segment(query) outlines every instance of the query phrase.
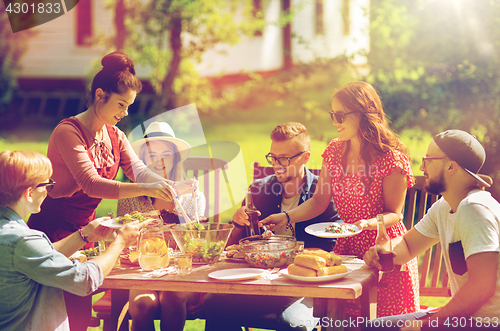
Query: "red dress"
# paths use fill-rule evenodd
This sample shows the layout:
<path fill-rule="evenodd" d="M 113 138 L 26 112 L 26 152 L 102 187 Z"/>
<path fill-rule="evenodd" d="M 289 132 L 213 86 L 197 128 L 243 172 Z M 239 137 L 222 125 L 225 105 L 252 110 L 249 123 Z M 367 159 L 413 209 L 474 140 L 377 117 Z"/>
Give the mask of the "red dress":
<path fill-rule="evenodd" d="M 340 217 L 347 223 L 354 223 L 359 220 L 373 218 L 383 211 L 384 201 L 382 189 L 382 179 L 390 175 L 393 170 L 398 169 L 406 176 L 408 188 L 414 185 L 414 181 L 408 156 L 395 150 L 394 156 L 389 152 L 377 158 L 373 164 L 355 174 L 351 173 L 350 169 L 344 170 L 342 166 L 342 153 L 345 142 L 335 139 L 330 142 L 322 156 L 332 176 L 332 190 L 335 205 Z M 389 284 L 387 288 L 379 287 L 377 294 L 377 317 L 411 313 L 419 310 L 419 287 L 417 258 L 408 262 L 402 270 L 383 274 L 381 282 Z M 369 248 L 374 245 L 377 230 L 364 230 L 360 234 L 350 237 L 337 239 L 334 249 L 335 254 L 356 255 L 361 258 Z M 407 232 L 404 224 L 400 221 L 386 230 L 392 239 L 402 235 Z M 371 175 L 372 181 L 367 195 L 365 193 L 365 184 L 362 180 L 367 177 L 368 171 Z"/>

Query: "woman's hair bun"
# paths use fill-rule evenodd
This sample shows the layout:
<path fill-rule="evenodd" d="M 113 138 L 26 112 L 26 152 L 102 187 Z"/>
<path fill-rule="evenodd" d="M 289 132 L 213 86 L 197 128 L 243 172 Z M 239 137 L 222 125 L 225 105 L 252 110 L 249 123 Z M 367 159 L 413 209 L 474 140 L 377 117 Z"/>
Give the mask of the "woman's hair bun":
<path fill-rule="evenodd" d="M 119 51 L 115 51 L 107 55 L 102 58 L 101 63 L 103 67 L 102 71 L 116 72 L 128 70 L 131 74 L 135 75 L 135 70 L 134 65 L 131 59 L 125 54 Z"/>

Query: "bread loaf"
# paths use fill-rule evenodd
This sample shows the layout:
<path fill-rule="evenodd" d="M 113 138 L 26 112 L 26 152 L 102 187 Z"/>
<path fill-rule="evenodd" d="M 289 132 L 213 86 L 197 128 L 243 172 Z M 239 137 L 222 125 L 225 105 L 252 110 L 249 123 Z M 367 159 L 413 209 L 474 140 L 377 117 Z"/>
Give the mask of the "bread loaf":
<path fill-rule="evenodd" d="M 321 268 L 326 266 L 326 262 L 325 259 L 319 256 L 313 255 L 301 254 L 294 257 L 294 264 L 304 267 L 313 269 L 317 270 Z"/>
<path fill-rule="evenodd" d="M 337 266 L 332 266 L 320 268 L 317 272 L 317 277 L 331 275 L 336 274 L 345 273 L 349 271 L 345 265 L 339 265 Z"/>
<path fill-rule="evenodd" d="M 319 256 L 325 259 L 327 267 L 328 266 L 341 265 L 342 261 L 341 257 L 333 253 L 328 252 L 320 249 L 315 249 L 317 250 L 306 250 L 305 249 L 304 254 L 310 255 Z"/>
<path fill-rule="evenodd" d="M 316 277 L 317 273 L 316 270 L 300 266 L 294 264 L 290 264 L 287 269 L 289 274 L 292 275 L 307 277 Z"/>

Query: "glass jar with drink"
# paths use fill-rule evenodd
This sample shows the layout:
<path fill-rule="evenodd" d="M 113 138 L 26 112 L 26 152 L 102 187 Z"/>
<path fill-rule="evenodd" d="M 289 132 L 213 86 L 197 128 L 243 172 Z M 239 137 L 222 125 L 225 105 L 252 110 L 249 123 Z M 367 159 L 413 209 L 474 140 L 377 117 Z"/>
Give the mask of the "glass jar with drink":
<path fill-rule="evenodd" d="M 158 220 L 155 220 L 143 230 L 140 236 L 139 245 L 139 264 L 143 270 L 147 271 L 164 268 L 168 266 L 170 261 L 170 258 L 163 234 L 162 222 Z"/>

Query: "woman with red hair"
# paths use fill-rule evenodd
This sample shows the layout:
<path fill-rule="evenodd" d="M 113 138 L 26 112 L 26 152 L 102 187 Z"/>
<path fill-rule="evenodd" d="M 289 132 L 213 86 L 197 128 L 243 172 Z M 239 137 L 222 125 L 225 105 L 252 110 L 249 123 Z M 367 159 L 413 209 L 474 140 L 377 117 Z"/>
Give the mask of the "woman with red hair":
<path fill-rule="evenodd" d="M 383 214 L 388 234 L 392 239 L 404 234 L 407 230 L 401 220 L 407 186 L 411 187 L 414 183 L 410 162 L 404 145 L 390 128 L 379 97 L 373 86 L 365 82 L 352 82 L 343 86 L 333 95 L 332 109 L 329 113 L 338 132 L 338 138 L 332 140 L 322 155 L 323 163 L 317 189 L 313 197 L 289 212 L 272 215 L 262 221 L 263 224 L 274 224 L 276 229 L 313 218 L 325 210 L 332 196 L 339 214 L 344 222 L 354 224 L 363 230 L 359 235 L 337 239 L 334 249 L 335 254 L 353 254 L 361 258 L 368 249 L 375 244 L 377 224 L 376 215 Z M 418 269 L 417 260 L 413 259 L 400 269 L 383 274 L 381 282 L 389 284 L 387 288 L 378 288 L 378 317 L 414 312 L 419 309 Z"/>

